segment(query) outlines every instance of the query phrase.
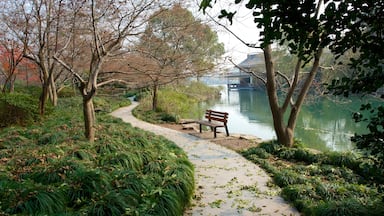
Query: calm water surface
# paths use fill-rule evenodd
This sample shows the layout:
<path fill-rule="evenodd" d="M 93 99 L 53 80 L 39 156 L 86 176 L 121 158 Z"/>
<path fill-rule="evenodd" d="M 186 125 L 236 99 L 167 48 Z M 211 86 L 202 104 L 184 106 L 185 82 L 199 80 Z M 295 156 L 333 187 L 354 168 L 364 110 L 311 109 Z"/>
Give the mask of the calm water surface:
<path fill-rule="evenodd" d="M 324 151 L 330 150 L 339 151 L 345 151 L 352 150 L 354 146 L 349 139 L 355 132 L 359 133 L 366 132 L 365 125 L 361 124 L 356 124 L 351 117 L 352 113 L 359 110 L 361 100 L 341 99 L 335 99 L 335 101 L 327 99 L 321 99 L 305 104 L 300 113 L 295 131 L 295 137 L 303 141 L 308 147 Z M 215 110 L 225 111 L 229 113 L 229 120 L 228 125 L 230 133 L 251 134 L 266 140 L 276 138 L 273 128 L 272 117 L 270 111 L 266 94 L 263 92 L 251 90 L 236 90 L 228 91 L 224 89 L 220 100 L 210 107 Z"/>

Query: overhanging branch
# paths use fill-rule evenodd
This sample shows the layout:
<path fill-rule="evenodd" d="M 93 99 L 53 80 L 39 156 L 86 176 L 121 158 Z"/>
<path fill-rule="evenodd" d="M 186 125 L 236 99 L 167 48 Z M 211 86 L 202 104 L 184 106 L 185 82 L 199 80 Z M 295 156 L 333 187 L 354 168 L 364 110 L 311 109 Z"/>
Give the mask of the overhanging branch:
<path fill-rule="evenodd" d="M 232 61 L 232 59 L 229 59 L 229 60 L 234 66 L 242 71 L 244 71 L 246 73 L 250 74 L 258 79 L 263 82 L 264 85 L 266 85 L 267 81 L 262 77 L 256 74 L 257 73 L 253 71 L 249 71 L 244 68 L 241 67 Z"/>
<path fill-rule="evenodd" d="M 262 49 L 262 47 L 255 44 L 248 43 L 243 40 L 237 35 L 226 26 L 220 23 L 207 13 L 206 13 L 208 17 L 218 25 L 222 27 L 231 34 L 242 43 L 248 47 L 253 48 L 257 48 Z"/>

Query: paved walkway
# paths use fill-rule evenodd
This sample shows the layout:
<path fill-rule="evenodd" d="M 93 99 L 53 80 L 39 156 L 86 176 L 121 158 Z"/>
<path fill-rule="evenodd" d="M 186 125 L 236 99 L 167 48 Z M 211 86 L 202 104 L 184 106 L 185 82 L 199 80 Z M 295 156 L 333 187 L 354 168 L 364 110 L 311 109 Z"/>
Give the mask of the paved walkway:
<path fill-rule="evenodd" d="M 279 190 L 267 187 L 267 183 L 271 180 L 265 172 L 256 165 L 250 162 L 237 153 L 221 146 L 200 138 L 174 130 L 147 123 L 137 119 L 133 116 L 131 112 L 138 104 L 136 101 L 131 106 L 121 108 L 113 112 L 112 115 L 132 124 L 132 126 L 146 130 L 165 137 L 175 143 L 184 150 L 195 167 L 196 193 L 190 209 L 185 212 L 185 216 L 194 215 L 211 216 L 215 215 L 219 216 L 250 215 L 300 215 L 297 211 L 288 204 L 278 195 Z"/>

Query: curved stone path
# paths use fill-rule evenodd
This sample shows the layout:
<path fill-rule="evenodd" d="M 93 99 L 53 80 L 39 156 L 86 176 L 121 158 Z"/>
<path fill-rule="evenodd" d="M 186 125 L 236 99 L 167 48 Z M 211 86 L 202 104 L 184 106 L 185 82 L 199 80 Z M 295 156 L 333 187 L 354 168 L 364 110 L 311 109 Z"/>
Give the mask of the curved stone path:
<path fill-rule="evenodd" d="M 137 119 L 133 116 L 131 112 L 139 103 L 133 102 L 131 106 L 121 108 L 111 113 L 111 115 L 120 118 L 124 121 L 132 124 L 132 126 L 140 128 L 161 135 L 174 142 L 186 152 L 190 161 L 194 164 L 195 170 L 196 189 L 195 196 L 192 202 L 192 206 L 186 210 L 185 215 L 219 216 L 250 215 L 300 215 L 297 210 L 285 202 L 278 194 L 278 189 L 268 187 L 267 184 L 271 179 L 263 170 L 256 165 L 250 162 L 237 153 L 221 146 L 200 138 L 185 133 L 151 124 Z"/>

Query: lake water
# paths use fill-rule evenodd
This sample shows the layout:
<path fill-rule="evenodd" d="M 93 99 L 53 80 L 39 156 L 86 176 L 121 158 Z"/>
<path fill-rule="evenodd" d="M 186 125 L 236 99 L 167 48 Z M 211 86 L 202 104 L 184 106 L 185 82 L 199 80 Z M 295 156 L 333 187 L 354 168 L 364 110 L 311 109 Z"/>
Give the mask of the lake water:
<path fill-rule="evenodd" d="M 295 138 L 302 140 L 304 144 L 308 147 L 324 151 L 330 150 L 335 151 L 348 151 L 353 149 L 353 143 L 351 143 L 350 138 L 356 132 L 361 133 L 366 131 L 365 125 L 355 123 L 351 117 L 353 112 L 358 111 L 361 103 L 360 99 L 353 100 L 342 98 L 334 98 L 331 100 L 323 98 L 305 104 L 300 112 L 295 131 Z M 233 90 L 229 91 L 225 88 L 222 92 L 221 99 L 211 106 L 212 109 L 229 113 L 229 120 L 228 125 L 230 133 L 236 133 L 253 135 L 266 140 L 277 138 L 273 128 L 272 118 L 266 94 L 263 92 L 252 90 Z"/>

